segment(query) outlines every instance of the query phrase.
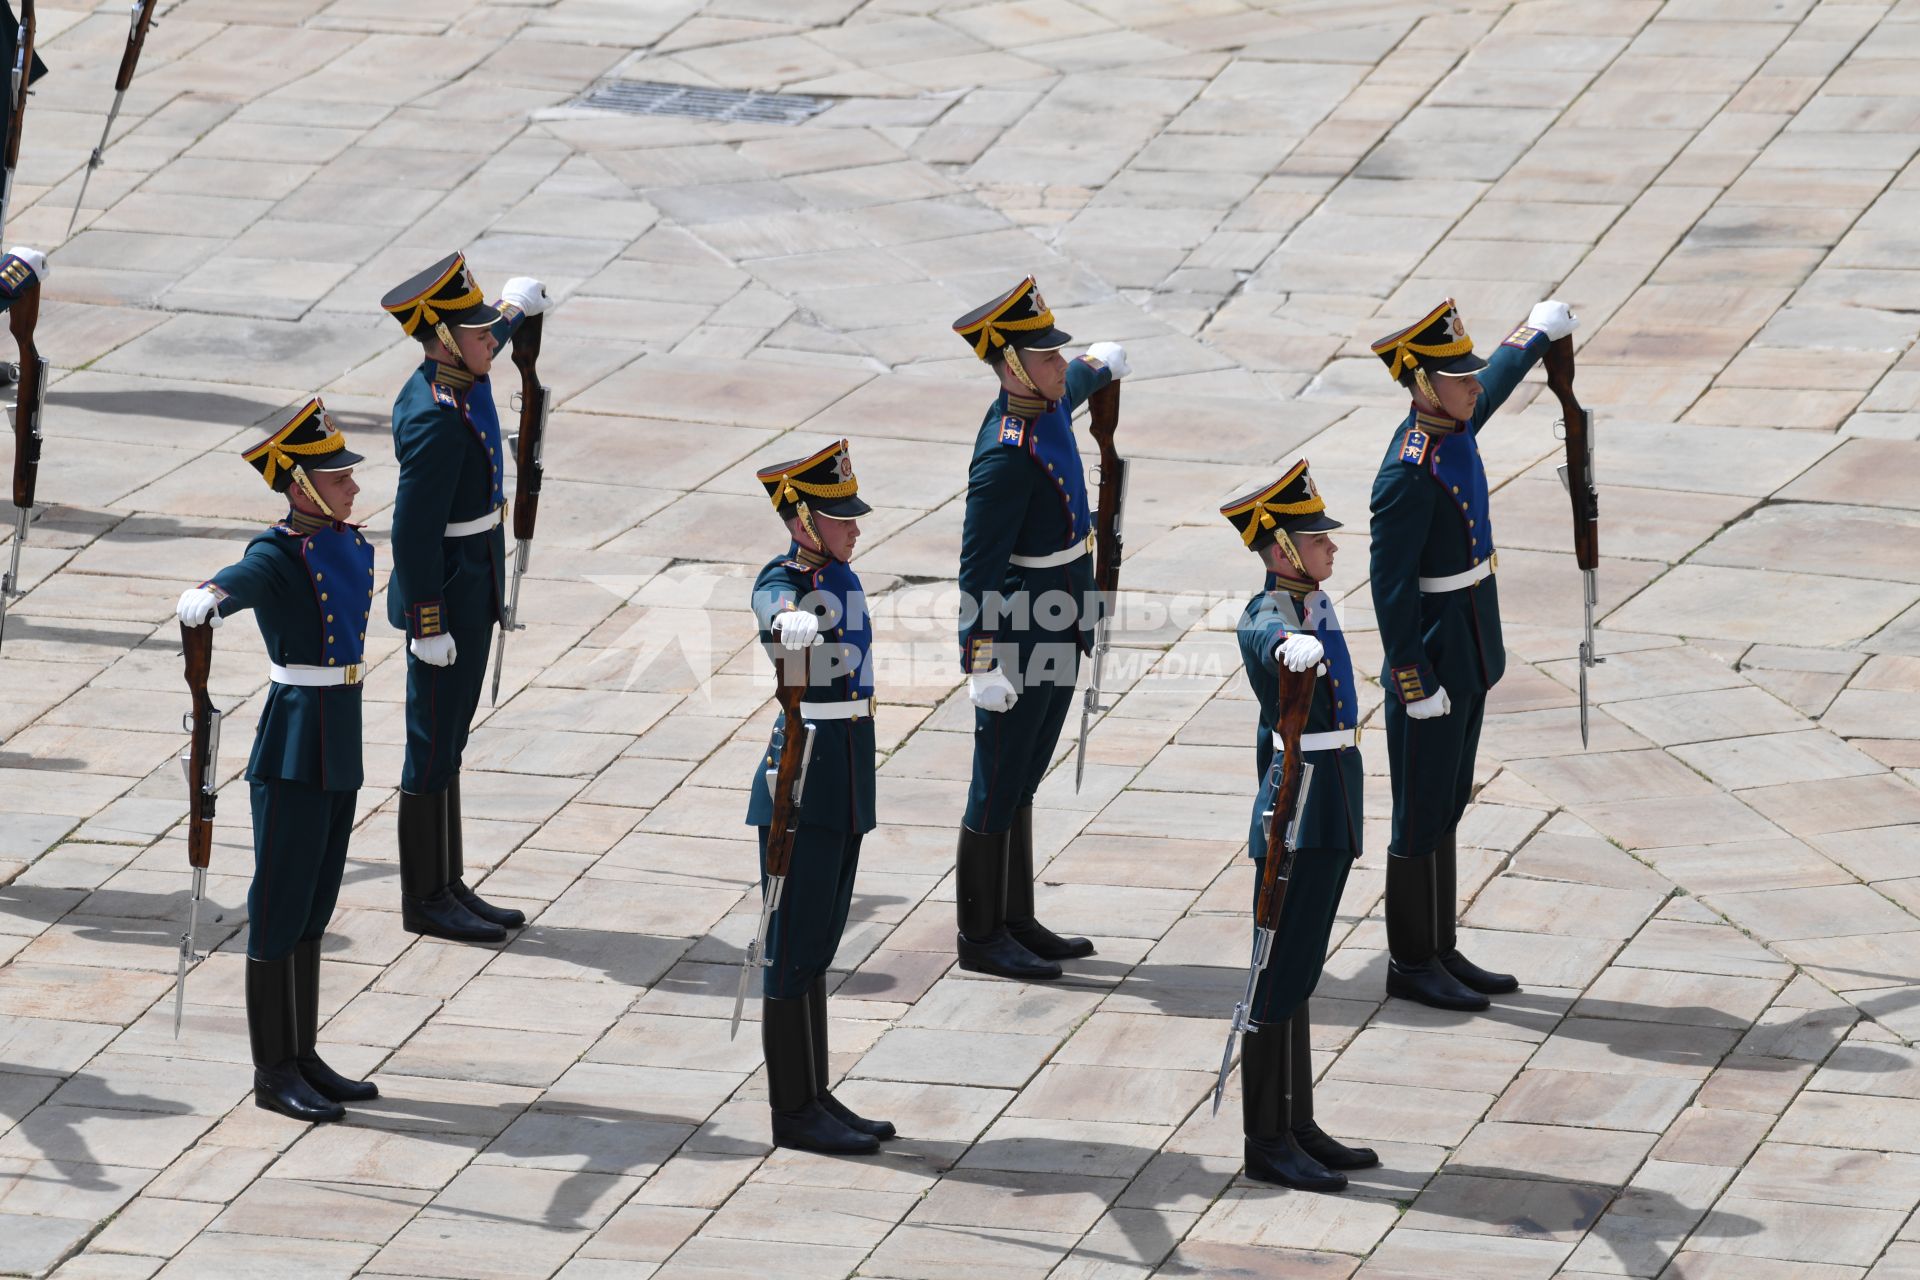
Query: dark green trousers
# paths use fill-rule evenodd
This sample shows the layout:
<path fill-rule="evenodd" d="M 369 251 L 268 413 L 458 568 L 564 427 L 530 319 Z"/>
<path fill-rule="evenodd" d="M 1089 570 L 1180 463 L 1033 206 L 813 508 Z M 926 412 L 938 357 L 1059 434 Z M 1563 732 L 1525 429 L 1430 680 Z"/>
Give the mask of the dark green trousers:
<path fill-rule="evenodd" d="M 249 922 L 248 956 L 257 961 L 275 961 L 290 956 L 298 942 L 321 938 L 335 908 L 353 824 L 356 791 L 328 791 L 305 784 L 281 780 L 257 780 L 250 783 L 256 862 L 248 898 Z"/>
<path fill-rule="evenodd" d="M 1454 694 L 1449 690 L 1451 710 L 1444 716 L 1423 720 L 1412 719 L 1397 698 L 1389 697 L 1384 705 L 1393 795 L 1390 854 L 1405 857 L 1431 857 L 1441 838 L 1458 824 L 1471 796 L 1477 747 L 1485 712 L 1485 692 Z"/>
<path fill-rule="evenodd" d="M 863 834 L 803 826 L 797 834 L 781 903 L 770 924 L 768 939 L 769 966 L 763 970 L 763 996 L 791 1000 L 809 993 L 815 980 L 826 973 L 839 945 L 848 920 Z M 767 827 L 758 828 L 764 886 Z"/>
<path fill-rule="evenodd" d="M 1297 852 L 1270 959 L 1256 987 L 1252 1016 L 1258 1024 L 1284 1023 L 1315 988 L 1320 977 L 1340 900 L 1355 857 L 1345 850 L 1307 848 Z M 1264 860 L 1256 860 L 1255 903 L 1259 893 L 1259 873 L 1264 872 Z"/>

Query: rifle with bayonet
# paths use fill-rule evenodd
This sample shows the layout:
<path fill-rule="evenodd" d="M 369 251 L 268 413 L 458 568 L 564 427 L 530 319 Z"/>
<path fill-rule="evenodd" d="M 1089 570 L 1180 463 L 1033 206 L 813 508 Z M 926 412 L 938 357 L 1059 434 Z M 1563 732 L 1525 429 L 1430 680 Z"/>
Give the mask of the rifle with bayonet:
<path fill-rule="evenodd" d="M 512 361 L 521 374 L 521 390 L 517 395 L 520 424 L 510 441 L 516 456 L 516 494 L 511 508 L 515 548 L 510 587 L 500 622 L 489 703 L 496 706 L 501 685 L 507 634 L 524 628 L 517 618 L 521 585 L 529 564 L 543 477 L 544 438 L 550 407 L 550 389 L 540 383 L 537 368 L 542 339 L 544 315 L 525 316 L 513 337 Z"/>
<path fill-rule="evenodd" d="M 13 190 L 25 115 L 35 64 L 35 37 L 37 26 L 34 0 L 22 0 L 19 17 L 13 65 L 10 70 L 10 94 L 7 112 L 7 129 L 4 154 L 4 174 L 0 178 L 0 236 L 3 236 Z"/>
<path fill-rule="evenodd" d="M 783 738 L 777 765 L 764 774 L 774 805 L 765 843 L 762 905 L 754 938 L 743 955 L 730 1028 L 730 1039 L 736 1037 L 751 976 L 771 964 L 766 944 L 774 915 L 780 907 L 799 824 L 805 782 L 815 739 L 816 725 L 802 721 L 801 703 L 808 684 L 809 650 L 772 652 L 778 684 L 776 697 L 783 713 Z"/>
<path fill-rule="evenodd" d="M 192 628 L 182 623 L 181 634 L 186 677 L 193 708 L 183 718 L 183 727 L 190 733 L 189 749 L 180 756 L 189 792 L 188 855 L 192 873 L 192 889 L 188 925 L 179 942 L 174 1013 L 174 1037 L 179 1038 L 184 1011 L 184 998 L 189 967 L 200 959 L 195 950 L 197 919 L 205 893 L 207 869 L 210 863 L 218 776 L 218 754 L 222 713 L 213 706 L 208 692 L 213 632 L 211 623 Z"/>
<path fill-rule="evenodd" d="M 129 33 L 114 83 L 115 95 L 99 144 L 92 150 L 83 174 L 83 179 L 70 220 L 67 236 L 71 235 L 92 174 L 103 162 L 103 152 L 132 80 L 150 27 L 157 0 L 134 0 L 131 10 Z"/>
<path fill-rule="evenodd" d="M 1594 614 L 1597 603 L 1598 535 L 1597 488 L 1594 475 L 1593 416 L 1576 399 L 1573 386 L 1575 366 L 1571 337 L 1564 337 L 1551 342 L 1544 357 L 1548 387 L 1559 400 L 1563 417 L 1558 425 L 1564 438 L 1567 462 L 1557 469 L 1571 500 L 1576 561 L 1583 578 L 1584 636 L 1578 651 L 1579 665 L 1580 729 L 1584 749 L 1589 739 L 1589 705 L 1588 670 L 1605 660 L 1594 652 Z"/>
<path fill-rule="evenodd" d="M 1315 766 L 1303 760 L 1300 743 L 1313 701 L 1315 669 L 1295 673 L 1282 666 L 1278 673 L 1279 683 L 1277 722 L 1273 729 L 1281 745 L 1271 764 L 1271 806 L 1263 813 L 1266 855 L 1261 859 L 1261 878 L 1254 911 L 1253 952 L 1243 998 L 1235 1006 L 1213 1098 L 1213 1112 L 1217 1115 L 1240 1036 L 1257 1028 L 1251 1016 L 1258 982 L 1268 963 L 1281 918 L 1297 852 L 1298 834 Z"/>
<path fill-rule="evenodd" d="M 1118 577 L 1123 554 L 1121 527 L 1127 484 L 1127 461 L 1118 454 L 1114 441 L 1118 422 L 1120 383 L 1114 380 L 1089 396 L 1090 431 L 1100 452 L 1095 537 L 1095 568 L 1094 581 L 1097 610 L 1089 685 L 1083 693 L 1081 722 L 1076 756 L 1075 789 L 1079 791 L 1084 774 L 1088 736 L 1094 716 L 1111 708 L 1101 702 L 1104 661 L 1110 646 L 1111 616 L 1117 606 Z"/>
<path fill-rule="evenodd" d="M 19 348 L 19 371 L 13 415 L 14 447 L 13 489 L 14 527 L 8 570 L 0 580 L 0 644 L 4 639 L 9 599 L 21 595 L 21 556 L 29 531 L 42 445 L 41 421 L 49 363 L 38 351 L 35 336 L 42 288 L 38 284 L 25 296 L 20 298 L 8 311 L 9 326 Z"/>

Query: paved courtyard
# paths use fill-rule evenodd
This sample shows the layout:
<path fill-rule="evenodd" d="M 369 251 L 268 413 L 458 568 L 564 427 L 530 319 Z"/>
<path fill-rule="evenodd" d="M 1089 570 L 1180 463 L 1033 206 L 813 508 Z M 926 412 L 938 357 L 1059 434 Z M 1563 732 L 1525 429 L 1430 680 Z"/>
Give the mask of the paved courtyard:
<path fill-rule="evenodd" d="M 1915 1279 L 1920 1259 L 1920 397 L 1920 1 L 1663 0 L 181 0 L 157 26 L 72 240 L 60 244 L 127 28 L 121 0 L 39 10 L 47 76 L 30 108 L 8 241 L 55 249 L 39 343 L 57 367 L 27 578 L 0 665 L 0 1271 L 93 1280 L 193 1277 L 1046 1277 Z M 215 697 L 230 709 L 212 899 L 180 1039 L 171 1036 L 174 945 L 186 913 L 181 657 L 171 605 L 280 510 L 235 454 L 288 404 L 319 390 L 366 453 L 361 511 L 383 553 L 394 478 L 385 414 L 416 351 L 376 305 L 386 288 L 457 247 L 490 285 L 537 274 L 559 295 L 542 369 L 556 396 L 539 541 L 501 696 L 467 754 L 468 863 L 534 923 L 500 950 L 419 941 L 399 928 L 394 805 L 403 734 L 398 633 L 370 635 L 368 782 L 325 973 L 322 1045 L 386 1096 L 316 1130 L 253 1107 L 241 985 L 249 847 L 243 769 L 266 668 L 250 622 L 216 633 Z M 1578 391 L 1597 419 L 1604 551 L 1592 750 L 1581 750 L 1574 686 L 1579 597 L 1550 396 L 1530 380 L 1486 435 L 1512 664 L 1493 698 L 1461 859 L 1468 948 L 1527 984 L 1477 1017 L 1382 1001 L 1386 751 L 1370 681 L 1368 833 L 1316 1005 L 1320 1120 L 1385 1159 L 1337 1198 L 1241 1180 L 1237 1094 L 1215 1119 L 1206 1099 L 1243 969 L 1253 719 L 1230 626 L 1260 576 L 1214 508 L 1304 455 L 1348 528 L 1336 581 L 1360 670 L 1379 669 L 1366 586 L 1366 491 L 1403 402 L 1365 346 L 1452 294 L 1484 345 L 1553 294 L 1580 313 Z M 970 744 L 950 622 L 968 445 L 992 388 L 947 324 L 1030 271 L 1074 334 L 1128 345 L 1120 444 L 1133 463 L 1121 649 L 1080 792 L 1068 757 L 1039 797 L 1042 916 L 1099 943 L 1062 983 L 1027 987 L 954 972 L 951 861 Z M 770 1152 L 756 1028 L 727 1039 L 735 965 L 758 911 L 744 794 L 769 727 L 771 678 L 743 608 L 753 571 L 784 543 L 750 471 L 846 435 L 874 513 L 857 563 L 880 611 L 880 811 L 835 977 L 833 1066 L 850 1105 L 898 1121 L 906 1137 L 861 1161 Z M 602 76 L 827 97 L 798 125 L 626 117 L 569 105 Z"/>

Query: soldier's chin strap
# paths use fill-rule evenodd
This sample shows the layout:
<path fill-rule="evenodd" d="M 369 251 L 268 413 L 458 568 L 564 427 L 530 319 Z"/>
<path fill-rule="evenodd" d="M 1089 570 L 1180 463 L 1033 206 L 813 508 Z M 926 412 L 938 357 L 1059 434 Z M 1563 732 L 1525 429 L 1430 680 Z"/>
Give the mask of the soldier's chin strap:
<path fill-rule="evenodd" d="M 1304 579 L 1309 577 L 1305 566 L 1288 532 L 1280 528 L 1272 531 L 1276 543 L 1286 558 Z"/>
<path fill-rule="evenodd" d="M 824 555 L 826 551 L 824 541 L 815 525 L 809 505 L 803 501 L 797 501 L 796 506 L 796 513 L 806 533 L 814 542 L 814 550 Z"/>
<path fill-rule="evenodd" d="M 1019 358 L 1016 348 L 1009 344 L 1003 347 L 1002 351 L 1006 362 L 1018 381 L 1037 398 L 1044 400 L 1049 398 L 1042 394 L 1026 372 Z"/>
<path fill-rule="evenodd" d="M 1437 410 L 1441 410 L 1441 402 L 1433 385 L 1424 368 L 1416 365 L 1413 370 L 1415 387 L 1418 393 L 1431 405 Z"/>
<path fill-rule="evenodd" d="M 295 464 L 290 467 L 289 472 L 294 481 L 305 495 L 315 504 L 321 514 L 330 520 L 336 519 L 335 513 L 320 495 L 316 487 L 310 479 L 304 467 Z"/>

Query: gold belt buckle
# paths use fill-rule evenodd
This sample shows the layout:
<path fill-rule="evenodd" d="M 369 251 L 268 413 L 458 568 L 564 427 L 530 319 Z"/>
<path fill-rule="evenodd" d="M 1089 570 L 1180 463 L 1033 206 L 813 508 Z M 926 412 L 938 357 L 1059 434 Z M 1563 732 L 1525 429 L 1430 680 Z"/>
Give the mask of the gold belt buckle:
<path fill-rule="evenodd" d="M 1497 571 L 1498 554 L 1496 549 L 1490 556 L 1488 562 L 1490 575 Z"/>
<path fill-rule="evenodd" d="M 360 684 L 361 680 L 361 664 L 350 664 L 344 668 L 345 682 L 348 686 Z"/>

